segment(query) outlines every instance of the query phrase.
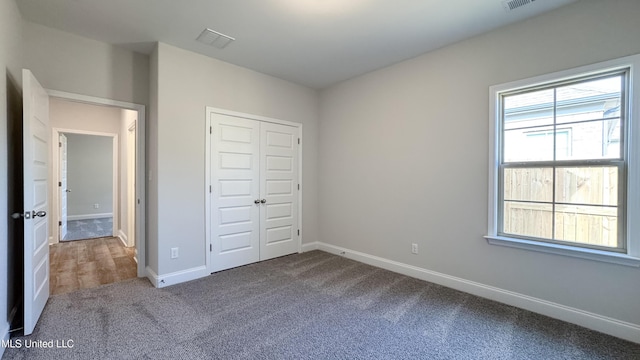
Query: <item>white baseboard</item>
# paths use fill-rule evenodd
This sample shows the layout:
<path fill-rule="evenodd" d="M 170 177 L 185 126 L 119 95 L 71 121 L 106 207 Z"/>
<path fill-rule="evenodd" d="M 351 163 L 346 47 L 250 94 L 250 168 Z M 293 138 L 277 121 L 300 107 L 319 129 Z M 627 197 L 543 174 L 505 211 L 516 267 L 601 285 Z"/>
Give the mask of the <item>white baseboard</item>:
<path fill-rule="evenodd" d="M 317 249 L 338 255 L 377 267 L 437 284 L 485 298 L 554 318 L 640 344 L 640 325 L 619 320 L 541 299 L 452 276 L 375 256 L 324 243 L 316 243 Z M 311 249 L 311 244 L 304 244 L 303 248 L 307 245 Z"/>
<path fill-rule="evenodd" d="M 118 232 L 118 237 L 121 241 L 125 247 L 128 247 L 128 240 L 126 235 L 121 228 Z"/>
<path fill-rule="evenodd" d="M 152 283 L 156 288 L 161 288 L 172 285 L 193 280 L 204 277 L 210 275 L 210 274 L 205 265 L 201 266 L 184 270 L 163 275 L 159 275 L 154 272 L 150 267 L 146 267 L 147 276 Z"/>
<path fill-rule="evenodd" d="M 68 221 L 93 219 L 102 218 L 113 217 L 113 213 L 100 213 L 96 214 L 90 214 L 72 215 L 68 215 L 67 218 Z"/>
<path fill-rule="evenodd" d="M 301 248 L 301 252 L 306 252 L 310 251 L 317 250 L 319 245 L 319 242 L 314 242 L 310 243 L 302 244 Z"/>
<path fill-rule="evenodd" d="M 0 331 L 0 340 L 6 344 L 10 337 L 9 329 L 10 331 L 10 325 L 7 321 L 7 323 L 3 324 L 2 328 Z M 0 359 L 2 358 L 5 350 L 5 346 L 0 346 Z"/>
<path fill-rule="evenodd" d="M 146 273 L 147 277 L 153 285 L 154 287 L 158 288 L 158 276 L 148 265 L 146 268 Z"/>

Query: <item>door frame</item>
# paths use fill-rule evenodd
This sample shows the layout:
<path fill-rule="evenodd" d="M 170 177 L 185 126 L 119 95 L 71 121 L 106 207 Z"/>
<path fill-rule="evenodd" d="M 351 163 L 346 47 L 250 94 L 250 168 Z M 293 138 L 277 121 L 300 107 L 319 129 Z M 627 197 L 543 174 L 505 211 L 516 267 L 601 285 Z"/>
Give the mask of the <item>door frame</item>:
<path fill-rule="evenodd" d="M 58 220 L 58 238 L 57 242 L 61 241 L 67 233 L 68 217 L 68 166 L 68 138 L 62 134 L 58 134 L 57 166 L 51 165 L 53 169 L 57 168 L 56 172 L 58 187 L 54 181 L 49 187 L 50 189 L 57 189 L 56 194 L 57 194 L 58 206 L 53 206 L 55 201 L 52 201 L 51 212 L 53 216 L 57 207 L 58 211 L 57 216 Z M 63 227 L 61 222 L 63 218 L 63 208 L 67 211 L 66 218 L 65 216 L 64 233 L 62 232 Z M 56 241 L 54 237 L 49 235 L 49 244 L 55 243 Z M 65 187 L 63 192 L 62 181 L 63 177 L 65 180 Z M 64 177 L 62 176 L 63 172 L 63 162 L 65 167 L 64 172 Z M 56 199 L 55 194 L 52 194 L 51 198 Z M 65 200 L 64 207 L 62 200 L 65 196 Z M 62 142 L 64 136 L 64 147 Z M 64 162 L 62 161 L 64 155 Z M 50 226 L 50 228 L 56 226 Z M 55 157 L 53 157 L 55 162 Z"/>
<path fill-rule="evenodd" d="M 58 128 L 52 128 L 52 147 L 55 149 L 61 134 L 68 134 L 87 135 L 109 137 L 112 139 L 112 215 L 113 219 L 112 228 L 112 236 L 117 236 L 117 232 L 119 225 L 117 214 L 119 210 L 118 181 L 120 175 L 118 165 L 119 143 L 118 134 L 114 133 L 107 133 L 81 130 Z M 61 189 L 56 185 L 61 181 L 60 174 L 60 156 L 54 156 L 52 166 L 54 170 L 54 176 L 55 180 L 52 184 L 52 188 L 56 189 L 55 196 L 52 196 L 53 203 L 51 209 L 54 211 L 52 215 L 56 215 L 54 221 L 60 221 L 61 213 Z M 61 239 L 59 230 L 57 236 L 50 237 L 50 244 L 58 244 Z"/>
<path fill-rule="evenodd" d="M 135 216 L 135 182 L 136 184 L 135 175 L 135 156 L 136 148 L 135 150 L 137 132 L 136 124 L 134 121 L 127 129 L 127 138 L 121 140 L 126 143 L 127 152 L 126 157 L 127 177 L 126 181 L 127 187 L 127 204 L 125 205 L 127 208 L 127 246 L 135 246 L 135 223 L 136 225 Z M 131 148 L 132 142 L 134 146 Z"/>
<path fill-rule="evenodd" d="M 137 111 L 138 115 L 136 121 L 136 169 L 135 190 L 137 205 L 135 213 L 135 236 L 136 242 L 135 246 L 136 250 L 137 274 L 138 277 L 146 277 L 146 204 L 146 184 L 145 180 L 146 168 L 146 141 L 145 137 L 146 131 L 146 108 L 144 105 L 103 98 L 55 90 L 46 89 L 49 97 L 57 98 L 63 100 L 88 104 L 106 106 Z M 113 197 L 118 197 L 116 192 Z"/>
<path fill-rule="evenodd" d="M 212 268 L 211 259 L 211 247 L 212 249 L 211 236 L 213 231 L 211 221 L 211 190 L 212 186 L 211 165 L 211 153 L 212 141 L 211 137 L 212 115 L 217 114 L 284 125 L 298 128 L 298 134 L 300 141 L 298 148 L 298 182 L 300 186 L 298 193 L 298 227 L 300 231 L 298 238 L 298 253 L 302 253 L 302 243 L 304 231 L 302 222 L 303 186 L 302 168 L 303 164 L 302 160 L 303 148 L 303 124 L 294 122 L 257 115 L 206 106 L 205 129 L 205 186 L 204 190 L 205 206 L 205 254 L 205 267 L 210 273 Z"/>

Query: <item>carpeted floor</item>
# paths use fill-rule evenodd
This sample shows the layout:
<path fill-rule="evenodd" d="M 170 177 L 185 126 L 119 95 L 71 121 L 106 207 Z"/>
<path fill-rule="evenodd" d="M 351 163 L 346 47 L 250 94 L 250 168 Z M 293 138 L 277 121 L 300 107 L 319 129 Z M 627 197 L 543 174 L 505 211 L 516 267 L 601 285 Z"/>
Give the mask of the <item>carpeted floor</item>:
<path fill-rule="evenodd" d="M 312 251 L 225 271 L 199 280 L 156 290 L 143 278 L 51 297 L 34 334 L 20 341 L 36 340 L 73 341 L 73 348 L 44 349 L 38 348 L 6 349 L 4 359 L 388 359 L 640 359 L 640 345 L 628 342 L 553 319 L 318 251 Z"/>

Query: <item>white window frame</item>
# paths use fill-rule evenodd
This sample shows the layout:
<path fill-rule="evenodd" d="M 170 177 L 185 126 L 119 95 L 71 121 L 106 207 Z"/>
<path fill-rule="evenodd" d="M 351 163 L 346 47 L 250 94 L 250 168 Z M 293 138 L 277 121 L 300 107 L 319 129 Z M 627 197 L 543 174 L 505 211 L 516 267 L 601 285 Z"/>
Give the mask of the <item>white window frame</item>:
<path fill-rule="evenodd" d="M 594 64 L 497 85 L 490 86 L 489 149 L 488 233 L 485 237 L 489 244 L 593 260 L 630 266 L 640 267 L 640 54 Z M 499 206 L 501 206 L 499 189 L 500 141 L 501 136 L 500 94 L 573 79 L 627 68 L 629 69 L 628 99 L 628 114 L 626 166 L 626 219 L 620 222 L 626 226 L 626 253 L 622 253 L 576 246 L 498 235 Z"/>

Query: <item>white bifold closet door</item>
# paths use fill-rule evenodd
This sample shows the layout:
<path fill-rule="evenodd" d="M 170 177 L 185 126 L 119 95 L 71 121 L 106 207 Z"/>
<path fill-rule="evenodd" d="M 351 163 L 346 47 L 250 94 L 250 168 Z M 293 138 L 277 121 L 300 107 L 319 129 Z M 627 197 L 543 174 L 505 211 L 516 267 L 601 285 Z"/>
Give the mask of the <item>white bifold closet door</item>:
<path fill-rule="evenodd" d="M 213 113 L 211 147 L 211 177 L 212 181 L 211 198 L 211 271 L 218 271 L 297 252 L 299 244 L 298 235 L 298 128 L 290 126 Z"/>

